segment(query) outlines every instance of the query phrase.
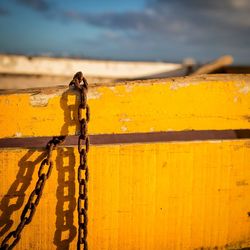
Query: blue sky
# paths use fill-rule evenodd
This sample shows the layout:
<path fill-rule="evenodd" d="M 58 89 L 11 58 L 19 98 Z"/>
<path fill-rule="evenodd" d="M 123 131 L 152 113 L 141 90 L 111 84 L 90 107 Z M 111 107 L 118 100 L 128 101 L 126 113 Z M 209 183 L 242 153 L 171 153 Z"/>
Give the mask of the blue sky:
<path fill-rule="evenodd" d="M 201 62 L 205 62 L 224 54 L 233 54 L 236 64 L 250 64 L 250 0 L 125 0 L 107 0 L 0 0 L 0 29 L 1 33 L 0 44 L 0 53 L 10 53 L 17 54 L 86 57 L 106 59 L 127 60 L 182 61 L 183 58 L 192 57 Z"/>

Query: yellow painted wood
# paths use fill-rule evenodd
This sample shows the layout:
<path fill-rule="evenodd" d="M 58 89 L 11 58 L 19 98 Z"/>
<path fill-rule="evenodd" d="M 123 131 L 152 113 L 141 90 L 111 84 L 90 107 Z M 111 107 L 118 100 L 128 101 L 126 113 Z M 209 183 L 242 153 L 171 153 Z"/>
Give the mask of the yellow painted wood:
<path fill-rule="evenodd" d="M 89 133 L 94 134 L 128 133 L 161 131 L 200 130 L 213 129 L 217 130 L 226 129 L 250 129 L 249 115 L 250 101 L 250 75 L 210 75 L 203 76 L 170 79 L 152 80 L 118 84 L 114 86 L 107 86 L 91 87 L 88 96 L 91 109 L 91 121 L 89 125 Z M 0 96 L 0 121 L 1 125 L 0 138 L 7 137 L 52 136 L 61 134 L 70 135 L 77 133 L 77 103 L 76 92 L 62 90 L 44 89 L 34 91 L 11 94 L 4 94 Z"/>
<path fill-rule="evenodd" d="M 250 247 L 250 205 L 249 201 L 250 189 L 250 170 L 249 166 L 250 146 L 250 140 L 237 140 L 233 141 L 223 141 L 176 143 L 135 144 L 91 147 L 89 159 L 90 176 L 89 187 L 89 249 L 114 249 L 127 250 L 138 249 L 142 250 L 151 249 L 159 250 L 166 249 L 238 249 L 242 247 Z M 20 243 L 16 249 L 69 249 L 76 249 L 76 228 L 77 224 L 76 197 L 78 190 L 76 185 L 78 156 L 76 148 L 61 148 L 53 153 L 56 164 L 44 190 L 44 194 L 31 224 L 24 229 Z M 17 225 L 22 208 L 37 179 L 37 172 L 42 156 L 42 151 L 23 149 L 1 149 L 0 156 L 0 174 L 1 178 L 0 193 L 0 228 L 2 233 L 3 225 L 12 225 L 11 230 Z"/>

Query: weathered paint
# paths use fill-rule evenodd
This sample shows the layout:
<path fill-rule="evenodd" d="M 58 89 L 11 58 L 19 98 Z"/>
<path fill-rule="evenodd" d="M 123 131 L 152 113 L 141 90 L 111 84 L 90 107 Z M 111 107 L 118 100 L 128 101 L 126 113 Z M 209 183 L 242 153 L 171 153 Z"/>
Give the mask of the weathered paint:
<path fill-rule="evenodd" d="M 250 247 L 250 206 L 249 202 L 250 186 L 250 170 L 249 166 L 250 140 L 174 143 L 137 144 L 105 146 L 91 146 L 89 158 L 90 177 L 89 186 L 89 249 L 116 249 L 127 250 L 138 249 L 142 250 L 151 249 L 159 250 L 168 249 L 236 249 L 243 247 Z M 42 198 L 32 223 L 25 228 L 22 234 L 22 238 L 16 249 L 69 249 L 76 249 L 77 217 L 76 209 L 78 152 L 76 148 L 60 148 L 52 153 L 55 164 L 51 177 L 46 184 Z M 0 233 L 3 229 L 3 225 L 12 225 L 11 230 L 17 225 L 22 208 L 35 184 L 37 177 L 37 171 L 42 158 L 42 151 L 23 149 L 0 149 L 0 174 L 1 178 L 0 193 Z"/>
<path fill-rule="evenodd" d="M 119 83 L 112 86 L 91 86 L 89 93 L 89 102 L 91 110 L 91 121 L 89 125 L 89 133 L 96 134 L 128 133 L 143 132 L 194 130 L 249 129 L 250 125 L 249 119 L 250 97 L 249 87 L 250 81 L 250 75 L 212 75 L 206 76 L 132 82 Z M 0 133 L 0 138 L 20 136 L 25 137 L 36 136 L 72 135 L 77 134 L 77 108 L 78 99 L 75 91 L 62 89 L 43 89 L 10 94 L 0 95 L 0 122 L 2 126 Z"/>

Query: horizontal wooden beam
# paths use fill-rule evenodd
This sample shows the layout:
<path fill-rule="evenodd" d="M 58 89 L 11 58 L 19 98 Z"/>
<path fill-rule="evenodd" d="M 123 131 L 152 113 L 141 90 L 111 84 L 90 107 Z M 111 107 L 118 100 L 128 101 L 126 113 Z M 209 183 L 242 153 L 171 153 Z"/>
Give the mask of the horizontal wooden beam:
<path fill-rule="evenodd" d="M 89 133 L 94 135 L 99 134 L 115 134 L 194 130 L 215 130 L 250 129 L 250 123 L 249 109 L 250 105 L 250 75 L 206 75 L 202 76 L 168 79 L 126 82 L 101 86 L 91 86 L 88 95 L 91 112 L 91 120 L 89 124 Z M 3 90 L 0 96 L 0 120 L 1 124 L 0 138 L 14 137 L 52 136 L 57 135 L 74 135 L 78 133 L 77 109 L 79 102 L 79 97 L 76 91 L 63 88 L 50 88 L 27 90 L 12 92 Z"/>
<path fill-rule="evenodd" d="M 90 135 L 90 145 L 105 145 L 116 144 L 139 143 L 144 143 L 167 142 L 201 141 L 218 140 L 225 140 L 250 139 L 250 129 L 248 130 L 215 130 L 211 131 L 207 130 L 193 131 L 177 131 L 162 132 L 140 133 L 118 134 L 110 134 Z M 51 137 L 31 137 L 27 138 L 0 138 L 0 148 L 46 148 L 47 142 L 51 140 Z M 58 147 L 64 147 L 73 146 L 78 144 L 78 136 L 67 136 L 64 142 Z"/>
<path fill-rule="evenodd" d="M 209 142 L 162 143 L 96 146 L 90 148 L 88 160 L 90 172 L 88 187 L 89 206 L 88 213 L 88 241 L 89 249 L 114 249 L 125 250 L 138 249 L 142 250 L 151 249 L 157 250 L 168 249 L 238 249 L 242 248 L 249 249 L 249 242 L 250 220 L 249 216 L 250 170 L 249 165 L 250 141 L 240 140 L 239 141 Z M 41 200 L 31 223 L 23 230 L 21 239 L 18 246 L 19 249 L 76 249 L 77 235 L 77 197 L 78 193 L 77 178 L 77 169 L 79 162 L 77 147 L 73 147 L 56 149 L 52 154 L 52 158 L 55 163 L 50 177 L 46 183 Z M 19 222 L 22 209 L 35 185 L 39 166 L 44 156 L 44 150 L 12 149 L 0 149 L 0 171 L 1 175 L 0 196 L 0 243 L 11 230 L 15 229 Z"/>

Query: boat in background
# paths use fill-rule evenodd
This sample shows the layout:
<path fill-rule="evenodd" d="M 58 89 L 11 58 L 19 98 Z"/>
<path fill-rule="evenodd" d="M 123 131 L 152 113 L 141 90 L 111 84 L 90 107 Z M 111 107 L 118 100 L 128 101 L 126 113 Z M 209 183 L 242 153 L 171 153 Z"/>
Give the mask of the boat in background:
<path fill-rule="evenodd" d="M 198 64 L 194 59 L 190 58 L 184 59 L 182 63 L 158 62 L 128 61 L 94 60 L 87 59 L 59 58 L 45 57 L 39 56 L 35 57 L 20 55 L 10 55 L 0 54 L 0 89 L 19 89 L 65 85 L 70 81 L 72 72 L 76 72 L 83 69 L 84 73 L 90 84 L 103 84 L 121 81 L 142 80 L 148 79 L 173 77 L 217 73 L 245 74 L 250 73 L 250 67 L 246 66 L 232 66 L 233 60 L 232 56 L 228 55 L 220 57 L 213 61 L 206 64 Z"/>
<path fill-rule="evenodd" d="M 72 72 L 76 72 L 83 68 L 85 75 L 88 79 L 90 83 L 109 82 L 120 80 L 127 80 L 144 79 L 166 77 L 171 75 L 176 76 L 176 74 L 182 75 L 186 73 L 187 67 L 181 64 L 176 63 L 156 62 L 117 61 L 97 60 L 74 59 L 66 58 L 35 57 L 31 57 L 19 55 L 0 55 L 0 89 L 15 89 L 35 87 L 41 87 L 61 85 L 69 82 L 72 76 Z"/>

